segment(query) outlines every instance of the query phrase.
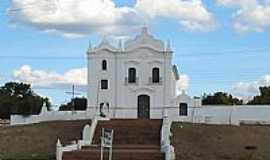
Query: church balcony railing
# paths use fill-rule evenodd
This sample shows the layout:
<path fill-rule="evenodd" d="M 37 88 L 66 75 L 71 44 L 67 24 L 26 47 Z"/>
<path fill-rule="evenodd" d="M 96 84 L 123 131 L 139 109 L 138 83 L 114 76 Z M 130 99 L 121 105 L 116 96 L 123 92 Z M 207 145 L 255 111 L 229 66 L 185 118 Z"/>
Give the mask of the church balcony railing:
<path fill-rule="evenodd" d="M 162 77 L 159 77 L 159 79 L 154 80 L 153 77 L 149 77 L 149 84 L 152 85 L 162 85 L 163 80 Z"/>
<path fill-rule="evenodd" d="M 140 78 L 136 77 L 135 81 L 129 81 L 128 77 L 125 77 L 125 85 L 138 85 L 139 79 Z"/>

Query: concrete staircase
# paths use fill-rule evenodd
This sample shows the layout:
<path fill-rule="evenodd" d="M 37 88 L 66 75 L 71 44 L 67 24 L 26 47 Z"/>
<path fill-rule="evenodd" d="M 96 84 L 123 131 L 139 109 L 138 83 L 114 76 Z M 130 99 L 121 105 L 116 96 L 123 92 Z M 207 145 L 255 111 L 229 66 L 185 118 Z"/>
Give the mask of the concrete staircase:
<path fill-rule="evenodd" d="M 97 125 L 93 141 L 94 146 L 85 146 L 80 150 L 69 152 L 64 152 L 63 156 L 63 160 L 100 160 L 100 140 L 101 132 L 102 128 L 110 129 L 114 129 L 113 154 L 113 160 L 165 160 L 165 154 L 160 151 L 160 132 L 162 125 L 162 120 L 135 119 L 113 119 L 109 121 L 99 121 Z M 108 153 L 106 151 L 104 159 L 108 160 Z"/>

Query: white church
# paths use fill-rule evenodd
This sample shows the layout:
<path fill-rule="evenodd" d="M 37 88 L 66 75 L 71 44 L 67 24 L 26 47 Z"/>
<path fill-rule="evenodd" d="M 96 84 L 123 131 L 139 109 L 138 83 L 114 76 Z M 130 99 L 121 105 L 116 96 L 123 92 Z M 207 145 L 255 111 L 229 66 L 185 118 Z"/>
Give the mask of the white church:
<path fill-rule="evenodd" d="M 120 43 L 118 48 L 113 47 L 105 38 L 102 41 L 97 47 L 88 49 L 87 55 L 88 59 L 88 110 L 93 113 L 111 118 L 148 118 L 152 119 L 161 118 L 165 110 L 176 107 L 180 104 L 180 97 L 176 97 L 176 81 L 180 79 L 176 65 L 172 64 L 173 51 L 172 51 L 168 42 L 166 46 L 163 41 L 155 39 L 152 35 L 149 34 L 147 28 L 143 26 L 141 33 L 134 39 L 128 41 L 123 44 Z M 183 112 L 187 112 L 187 102 L 183 106 Z M 196 104 L 195 100 L 188 103 Z"/>
<path fill-rule="evenodd" d="M 93 48 L 90 46 L 87 51 L 88 71 L 88 102 L 86 111 L 48 111 L 46 106 L 44 105 L 39 115 L 24 116 L 20 115 L 11 115 L 11 125 L 23 125 L 51 121 L 84 120 L 91 120 L 91 125 L 86 125 L 82 132 L 82 139 L 74 141 L 72 144 L 64 145 L 63 146 L 59 138 L 56 144 L 56 160 L 66 160 L 82 158 L 83 159 L 95 156 L 98 157 L 103 157 L 103 147 L 106 147 L 105 140 L 104 126 L 112 129 L 110 133 L 110 159 L 114 154 L 120 157 L 133 153 L 133 157 L 142 157 L 146 154 L 140 151 L 148 149 L 148 153 L 155 159 L 175 160 L 175 153 L 174 148 L 171 143 L 171 126 L 172 122 L 184 122 L 205 124 L 228 125 L 240 125 L 244 123 L 261 125 L 270 124 L 270 106 L 207 106 L 201 105 L 201 99 L 197 98 L 192 98 L 184 93 L 176 95 L 176 83 L 180 78 L 176 65 L 172 64 L 173 53 L 169 43 L 166 44 L 162 41 L 155 39 L 148 31 L 146 27 L 143 27 L 141 33 L 131 40 L 119 44 L 118 49 L 112 45 L 104 38 L 98 46 Z M 151 141 L 151 148 L 147 147 L 147 143 L 142 143 L 144 148 L 139 148 L 140 152 L 136 152 L 136 144 L 141 144 L 140 139 Z M 126 147 L 123 153 L 123 148 L 112 154 L 112 148 L 117 151 L 117 144 L 122 144 L 125 141 Z M 112 147 L 114 129 L 117 143 Z M 131 142 L 129 141 L 138 135 L 138 142 Z M 96 148 L 101 146 L 100 153 Z M 123 132 L 123 128 L 127 129 L 129 125 L 129 129 Z M 130 148 L 130 144 L 135 145 Z M 153 136 L 158 138 L 151 139 Z M 102 139 L 100 135 L 102 130 Z M 125 137 L 129 137 L 128 141 Z M 101 143 L 97 142 L 101 139 Z M 158 154 L 159 158 L 155 158 Z"/>
<path fill-rule="evenodd" d="M 178 72 L 177 66 L 172 64 L 173 53 L 169 43 L 166 44 L 162 41 L 154 38 L 148 31 L 146 27 L 143 27 L 140 33 L 133 39 L 127 41 L 123 44 L 120 42 L 118 47 L 114 47 L 104 38 L 98 46 L 92 48 L 91 44 L 87 50 L 88 72 L 88 105 L 86 111 L 48 111 L 45 105 L 40 114 L 28 116 L 16 115 L 11 115 L 11 125 L 38 123 L 46 121 L 65 120 L 72 120 L 93 119 L 97 117 L 111 119 L 161 119 L 165 116 L 172 121 L 176 121 L 196 123 L 215 124 L 239 125 L 242 123 L 251 123 L 270 124 L 270 106 L 248 106 L 244 105 L 238 106 L 223 106 L 213 105 L 209 106 L 201 105 L 201 98 L 192 98 L 184 93 L 176 95 L 176 83 L 181 77 Z"/>

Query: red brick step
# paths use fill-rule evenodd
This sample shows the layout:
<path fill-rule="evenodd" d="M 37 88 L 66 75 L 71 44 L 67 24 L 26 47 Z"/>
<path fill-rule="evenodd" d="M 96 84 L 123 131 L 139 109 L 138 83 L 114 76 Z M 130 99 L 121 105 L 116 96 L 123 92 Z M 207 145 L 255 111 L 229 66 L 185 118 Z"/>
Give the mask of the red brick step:
<path fill-rule="evenodd" d="M 160 150 L 160 146 L 158 145 L 113 145 L 113 148 L 116 149 L 153 149 Z M 85 150 L 91 149 L 100 148 L 100 145 L 95 145 L 97 146 L 83 146 L 82 149 Z"/>
<path fill-rule="evenodd" d="M 165 158 L 165 154 L 155 149 L 137 149 L 133 150 L 127 149 L 114 149 L 113 151 L 113 155 L 112 159 L 115 160 L 164 160 Z M 65 152 L 63 155 L 63 159 L 66 160 L 100 160 L 100 149 L 93 149 L 91 150 L 84 150 L 69 152 Z M 104 154 L 104 159 L 108 159 L 108 151 L 105 151 L 106 154 Z"/>
<path fill-rule="evenodd" d="M 162 120 L 136 119 L 112 119 L 114 120 L 106 121 L 102 121 L 98 122 L 98 124 L 96 128 L 95 135 L 93 140 L 93 144 L 100 144 L 100 139 L 102 128 L 111 129 L 115 130 L 114 131 L 114 137 L 113 144 L 133 144 L 152 145 L 150 144 L 156 145 L 160 145 L 160 132 L 162 125 Z"/>
<path fill-rule="evenodd" d="M 165 153 L 160 152 L 160 133 L 162 125 L 162 120 L 137 119 L 113 119 L 108 121 L 99 121 L 96 128 L 93 140 L 94 145 L 90 146 L 83 146 L 81 150 L 63 153 L 63 160 L 100 160 L 100 140 L 102 128 L 110 129 L 114 129 L 113 150 L 113 160 L 165 160 Z M 108 150 L 105 151 L 104 159 L 108 159 Z"/>

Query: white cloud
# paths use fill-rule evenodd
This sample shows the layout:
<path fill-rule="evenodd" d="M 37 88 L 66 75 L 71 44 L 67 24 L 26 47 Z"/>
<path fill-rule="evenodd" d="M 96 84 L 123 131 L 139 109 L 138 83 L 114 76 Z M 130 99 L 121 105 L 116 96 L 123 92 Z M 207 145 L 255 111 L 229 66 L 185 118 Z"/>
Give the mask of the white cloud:
<path fill-rule="evenodd" d="M 184 91 L 187 91 L 190 85 L 190 80 L 188 76 L 189 75 L 183 74 L 182 75 L 181 73 L 180 78 L 176 83 L 176 90 L 177 94 L 179 94 Z"/>
<path fill-rule="evenodd" d="M 254 7 L 256 4 L 257 6 L 257 0 L 216 0 L 218 4 L 231 7 L 241 7 L 245 8 Z"/>
<path fill-rule="evenodd" d="M 240 82 L 233 86 L 232 90 L 231 91 L 232 94 L 245 100 L 245 101 L 249 100 L 254 96 L 259 95 L 259 87 L 264 86 L 270 86 L 270 74 L 262 77 L 255 81 L 251 82 Z"/>
<path fill-rule="evenodd" d="M 12 0 L 12 4 L 10 8 L 9 14 L 11 18 L 12 22 L 17 23 L 33 26 L 38 29 L 43 31 L 54 32 L 61 32 L 65 35 L 69 37 L 84 35 L 94 33 L 92 32 L 103 34 L 115 32 L 116 34 L 120 31 L 123 32 L 132 29 L 134 25 L 139 24 L 139 18 L 135 10 L 131 8 L 125 7 L 116 7 L 115 3 L 111 0 L 44 0 L 40 1 L 34 0 Z"/>
<path fill-rule="evenodd" d="M 262 32 L 270 27 L 270 5 L 269 0 L 236 0 L 238 1 L 232 0 L 216 0 L 219 5 L 222 5 L 228 7 L 232 7 L 237 8 L 237 10 L 233 15 L 234 22 L 233 26 L 236 31 L 239 32 L 248 32 L 253 31 L 258 32 Z"/>
<path fill-rule="evenodd" d="M 148 20 L 154 20 L 159 17 L 170 18 L 176 19 L 183 26 L 189 29 L 203 31 L 210 30 L 216 25 L 212 14 L 205 7 L 201 0 L 137 0 L 137 1 L 134 7 L 117 7 L 113 0 L 39 0 L 41 1 L 33 0 L 12 0 L 10 8 L 7 11 L 13 25 L 22 24 L 30 26 L 42 31 L 49 32 L 59 32 L 70 38 L 78 37 L 94 33 L 102 34 L 125 35 L 129 32 L 136 30 L 140 26 Z"/>
<path fill-rule="evenodd" d="M 87 84 L 87 69 L 85 68 L 71 69 L 62 74 L 41 70 L 33 70 L 30 66 L 26 65 L 25 65 L 20 68 L 14 71 L 13 75 L 15 80 L 31 84 L 34 86 L 32 87 L 41 88 L 69 88 L 72 84 L 76 85 L 80 89 L 85 89 Z"/>
<path fill-rule="evenodd" d="M 159 17 L 170 18 L 176 19 L 180 24 L 188 29 L 192 30 L 207 31 L 214 29 L 216 27 L 216 23 L 213 16 L 211 12 L 209 12 L 201 0 L 138 0 L 136 6 L 135 5 L 136 10 L 137 10 L 145 15 L 151 20 Z"/>

